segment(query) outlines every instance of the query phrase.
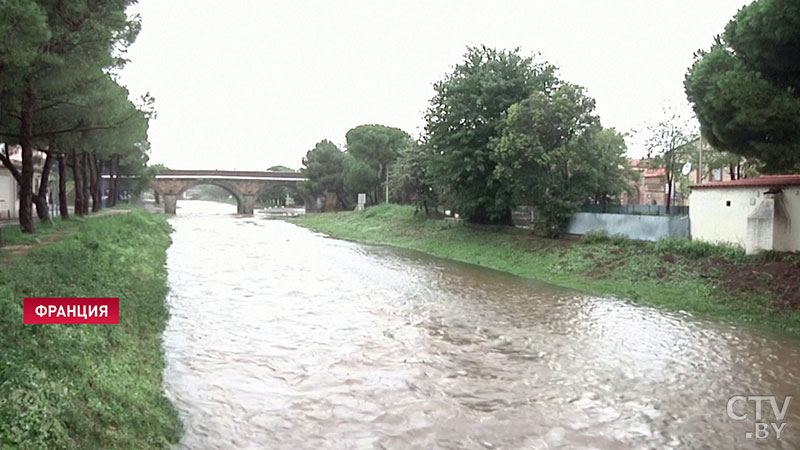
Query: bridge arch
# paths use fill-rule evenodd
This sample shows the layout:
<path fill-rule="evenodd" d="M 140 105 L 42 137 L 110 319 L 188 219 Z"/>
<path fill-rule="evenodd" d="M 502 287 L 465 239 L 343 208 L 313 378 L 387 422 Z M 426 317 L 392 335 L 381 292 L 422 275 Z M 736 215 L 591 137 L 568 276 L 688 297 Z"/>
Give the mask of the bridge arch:
<path fill-rule="evenodd" d="M 243 214 L 253 214 L 256 197 L 263 190 L 271 185 L 289 182 L 297 183 L 306 180 L 305 175 L 294 172 L 274 172 L 266 171 L 262 172 L 190 170 L 166 170 L 155 176 L 154 187 L 164 199 L 164 206 L 166 214 L 175 214 L 178 197 L 191 187 L 207 184 L 219 186 L 231 193 L 237 199 L 238 213 Z"/>
<path fill-rule="evenodd" d="M 233 196 L 237 203 L 237 212 L 242 214 L 243 210 L 244 200 L 243 195 L 235 185 L 226 180 L 219 180 L 213 179 L 209 180 L 201 179 L 186 182 L 185 184 L 176 194 L 176 201 L 182 198 L 186 191 L 198 186 L 207 186 L 207 185 L 220 187 Z"/>
<path fill-rule="evenodd" d="M 271 189 L 284 187 L 290 189 L 295 189 L 297 192 L 297 183 L 289 181 L 273 181 L 269 183 L 265 183 L 259 187 L 255 193 L 256 199 L 262 198 L 262 196 L 268 193 Z"/>

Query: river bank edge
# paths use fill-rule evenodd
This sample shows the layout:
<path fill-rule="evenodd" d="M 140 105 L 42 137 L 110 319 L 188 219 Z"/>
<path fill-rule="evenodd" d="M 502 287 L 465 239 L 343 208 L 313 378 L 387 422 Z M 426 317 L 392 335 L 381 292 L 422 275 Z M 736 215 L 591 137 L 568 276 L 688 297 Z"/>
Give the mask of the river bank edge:
<path fill-rule="evenodd" d="M 422 252 L 434 256 L 472 264 L 601 296 L 612 296 L 633 303 L 682 312 L 713 320 L 725 320 L 734 325 L 744 325 L 788 337 L 800 338 L 800 314 L 798 292 L 793 284 L 800 283 L 800 262 L 794 254 L 786 258 L 771 254 L 747 258 L 740 249 L 675 239 L 669 239 L 654 243 L 596 234 L 573 239 L 548 239 L 535 236 L 529 231 L 510 227 L 469 225 L 461 222 L 427 219 L 410 206 L 380 205 L 363 211 L 310 214 L 286 220 L 292 223 L 335 238 L 370 244 L 388 245 Z M 791 282 L 785 286 L 775 280 L 779 275 Z"/>
<path fill-rule="evenodd" d="M 65 235 L 9 260 L 0 275 L 0 328 L 4 335 L 0 343 L 1 364 L 0 370 L 0 448 L 132 449 L 139 448 L 169 448 L 180 439 L 182 428 L 176 411 L 164 394 L 162 380 L 165 364 L 162 336 L 168 317 L 166 299 L 168 292 L 166 260 L 172 229 L 164 215 L 153 214 L 134 209 L 129 213 L 72 221 L 60 228 L 69 230 Z M 23 325 L 22 299 L 29 296 L 46 297 L 120 297 L 120 322 L 116 325 Z"/>

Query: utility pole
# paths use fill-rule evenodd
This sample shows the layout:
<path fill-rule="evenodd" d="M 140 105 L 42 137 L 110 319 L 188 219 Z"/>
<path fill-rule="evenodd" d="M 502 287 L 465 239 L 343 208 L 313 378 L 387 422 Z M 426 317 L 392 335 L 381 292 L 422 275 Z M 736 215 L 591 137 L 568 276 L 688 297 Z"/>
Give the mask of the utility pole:
<path fill-rule="evenodd" d="M 388 163 L 386 166 L 386 176 L 385 195 L 385 204 L 387 204 L 388 206 L 389 200 L 389 174 Z"/>
<path fill-rule="evenodd" d="M 702 185 L 703 179 L 703 151 L 704 141 L 702 135 L 700 135 L 699 146 L 699 162 L 697 170 L 698 174 L 698 179 L 697 183 Z"/>

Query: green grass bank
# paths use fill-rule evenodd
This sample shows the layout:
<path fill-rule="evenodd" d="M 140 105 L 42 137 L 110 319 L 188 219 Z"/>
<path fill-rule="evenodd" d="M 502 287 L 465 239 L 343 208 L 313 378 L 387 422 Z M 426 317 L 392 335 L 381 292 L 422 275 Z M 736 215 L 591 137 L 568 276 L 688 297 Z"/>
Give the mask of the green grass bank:
<path fill-rule="evenodd" d="M 800 337 L 800 314 L 799 310 L 800 263 L 796 257 L 769 254 L 747 258 L 741 249 L 673 238 L 651 243 L 595 234 L 576 239 L 555 240 L 536 237 L 529 231 L 507 227 L 474 226 L 442 220 L 429 220 L 409 206 L 385 205 L 370 208 L 365 211 L 313 214 L 291 219 L 293 223 L 339 238 L 369 243 L 384 244 L 421 251 L 436 256 L 474 264 L 599 295 L 611 295 L 638 303 L 688 312 L 709 318 L 717 318 Z"/>
<path fill-rule="evenodd" d="M 168 315 L 165 299 L 167 294 L 166 251 L 170 244 L 170 228 L 164 216 L 134 210 L 130 213 L 95 218 L 77 223 L 75 230 L 55 241 L 12 259 L 0 272 L 0 408 L 0 449 L 120 449 L 167 448 L 180 438 L 181 427 L 176 413 L 162 391 L 162 373 L 164 366 L 161 337 Z M 116 325 L 23 325 L 23 300 L 25 296 L 50 297 L 120 297 L 120 323 Z"/>

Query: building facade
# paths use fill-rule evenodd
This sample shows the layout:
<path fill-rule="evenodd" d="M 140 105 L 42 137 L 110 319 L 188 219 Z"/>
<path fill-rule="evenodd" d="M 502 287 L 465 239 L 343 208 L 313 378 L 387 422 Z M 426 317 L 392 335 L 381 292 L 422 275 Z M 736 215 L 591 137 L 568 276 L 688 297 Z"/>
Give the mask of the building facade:
<path fill-rule="evenodd" d="M 632 194 L 625 193 L 623 196 L 623 204 L 628 205 L 665 205 L 667 198 L 667 180 L 665 168 L 652 168 L 652 160 L 646 159 L 639 159 L 629 158 L 629 162 L 631 166 L 638 174 L 638 178 L 630 183 Z"/>
<path fill-rule="evenodd" d="M 708 182 L 693 186 L 690 198 L 690 218 L 692 238 L 708 242 L 727 243 L 741 246 L 750 254 L 765 250 L 786 251 L 800 251 L 800 175 L 779 175 L 729 181 Z"/>
<path fill-rule="evenodd" d="M 0 163 L 0 220 L 14 219 L 18 218 L 19 204 L 19 188 L 17 183 L 10 170 Z M 42 167 L 46 155 L 44 152 L 34 151 L 35 164 L 34 165 L 34 175 L 33 180 L 34 192 L 37 192 L 40 184 Z M 8 146 L 8 156 L 12 163 L 21 171 L 22 161 L 20 146 Z M 55 180 L 50 180 L 50 192 L 54 192 Z M 56 174 L 51 171 L 51 177 Z"/>

